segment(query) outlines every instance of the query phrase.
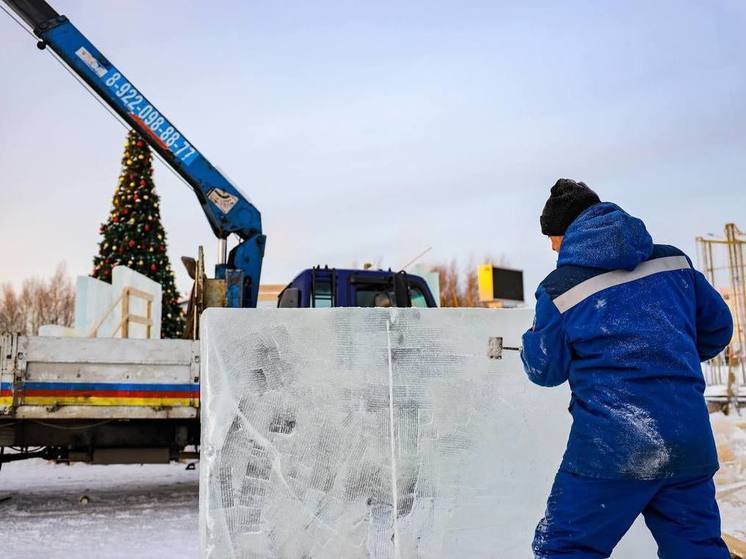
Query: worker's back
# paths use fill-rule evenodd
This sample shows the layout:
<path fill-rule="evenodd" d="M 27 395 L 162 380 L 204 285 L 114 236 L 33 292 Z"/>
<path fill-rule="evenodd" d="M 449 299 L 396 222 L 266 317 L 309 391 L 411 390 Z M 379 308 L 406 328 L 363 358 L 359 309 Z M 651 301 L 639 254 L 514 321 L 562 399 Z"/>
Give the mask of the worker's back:
<path fill-rule="evenodd" d="M 712 357 L 729 341 L 733 326 L 726 304 L 680 250 L 670 246 L 654 245 L 642 222 L 610 203 L 599 203 L 586 210 L 569 227 L 562 242 L 557 269 L 543 281 L 538 291 L 536 336 L 525 339 L 529 378 L 544 386 L 558 384 L 569 378 L 572 394 L 573 427 L 562 467 L 564 471 L 602 478 L 624 478 L 651 479 L 709 474 L 717 470 L 717 459 L 703 394 L 704 382 L 699 361 Z M 541 361 L 549 345 L 562 348 L 551 360 Z M 541 328 L 555 322 L 557 328 Z"/>

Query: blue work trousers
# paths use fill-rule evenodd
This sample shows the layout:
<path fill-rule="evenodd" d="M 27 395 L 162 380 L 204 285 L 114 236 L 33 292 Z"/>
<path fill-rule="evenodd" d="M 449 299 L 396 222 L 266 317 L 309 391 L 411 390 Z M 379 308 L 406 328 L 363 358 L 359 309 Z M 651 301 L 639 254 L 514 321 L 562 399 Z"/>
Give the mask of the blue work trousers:
<path fill-rule="evenodd" d="M 712 476 L 683 479 L 679 478 L 655 480 L 607 479 L 591 478 L 560 471 L 556 477 L 548 501 L 545 516 L 537 527 L 533 544 L 535 559 L 595 559 L 608 558 L 617 544 L 639 515 L 643 515 L 646 523 L 658 545 L 658 557 L 662 559 L 729 559 L 729 551 L 721 538 L 719 513 Z"/>

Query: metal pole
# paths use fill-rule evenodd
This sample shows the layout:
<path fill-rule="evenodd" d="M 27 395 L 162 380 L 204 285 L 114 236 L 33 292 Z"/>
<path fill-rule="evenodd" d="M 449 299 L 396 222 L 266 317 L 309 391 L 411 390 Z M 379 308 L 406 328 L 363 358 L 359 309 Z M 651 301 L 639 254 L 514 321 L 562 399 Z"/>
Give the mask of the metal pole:
<path fill-rule="evenodd" d="M 696 238 L 698 253 L 698 261 L 700 269 L 707 280 L 714 286 L 715 282 L 712 263 L 712 243 L 708 240 L 700 236 Z M 722 372 L 722 356 L 719 354 L 704 365 L 704 370 L 708 384 L 719 385 L 723 385 Z"/>
<path fill-rule="evenodd" d="M 715 241 L 705 241 L 705 250 L 706 272 L 708 281 L 714 286 L 716 285 L 716 278 L 713 251 L 715 245 Z M 723 384 L 723 365 L 725 365 L 727 376 L 727 361 L 722 353 L 716 356 L 714 360 L 717 371 L 717 380 L 718 384 Z"/>
<path fill-rule="evenodd" d="M 227 239 L 221 237 L 218 241 L 218 251 L 217 264 L 221 265 L 227 263 Z"/>
<path fill-rule="evenodd" d="M 728 223 L 725 228 L 728 252 L 728 258 L 733 306 L 734 331 L 736 340 L 736 352 L 731 351 L 728 366 L 728 382 L 727 389 L 730 411 L 738 412 L 738 384 L 735 372 L 734 359 L 740 364 L 743 357 L 743 336 L 742 332 L 743 304 L 741 293 L 743 270 L 739 269 L 739 240 L 736 235 L 735 223 Z"/>
<path fill-rule="evenodd" d="M 746 370 L 744 367 L 744 351 L 746 343 L 746 336 L 744 332 L 744 324 L 746 321 L 746 262 L 744 258 L 744 245 L 746 241 L 739 238 L 740 232 L 734 224 L 733 236 L 736 244 L 735 251 L 738 268 L 739 291 L 736 295 L 739 301 L 739 328 L 737 332 L 737 337 L 739 349 L 739 366 L 741 374 L 736 387 L 738 393 L 741 385 L 746 385 Z"/>

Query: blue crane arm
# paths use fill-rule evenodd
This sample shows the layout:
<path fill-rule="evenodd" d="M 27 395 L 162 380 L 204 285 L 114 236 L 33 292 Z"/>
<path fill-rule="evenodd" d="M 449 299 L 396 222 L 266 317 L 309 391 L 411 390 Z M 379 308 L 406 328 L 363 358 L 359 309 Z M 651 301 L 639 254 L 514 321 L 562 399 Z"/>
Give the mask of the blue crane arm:
<path fill-rule="evenodd" d="M 232 233 L 240 238 L 239 244 L 232 249 L 227 264 L 216 267 L 216 275 L 228 281 L 228 306 L 256 307 L 266 237 L 262 234 L 261 215 L 257 208 L 216 168 L 185 137 L 65 16 L 59 14 L 43 0 L 3 0 L 7 5 L 30 26 L 41 41 L 37 44 L 41 48 L 48 47 L 112 109 L 135 130 L 192 188 L 216 237 L 226 239 Z"/>

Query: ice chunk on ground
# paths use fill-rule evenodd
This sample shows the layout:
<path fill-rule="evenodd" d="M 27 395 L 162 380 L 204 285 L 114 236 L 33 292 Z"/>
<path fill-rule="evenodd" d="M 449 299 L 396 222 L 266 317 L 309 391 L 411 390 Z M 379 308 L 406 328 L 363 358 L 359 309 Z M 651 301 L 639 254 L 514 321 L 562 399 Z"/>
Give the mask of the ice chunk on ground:
<path fill-rule="evenodd" d="M 722 528 L 723 532 L 742 541 L 746 547 L 746 418 L 738 415 L 725 416 L 721 413 L 715 413 L 710 416 L 717 447 L 720 469 L 715 477 L 717 488 L 717 496 L 722 518 Z"/>
<path fill-rule="evenodd" d="M 531 557 L 530 544 L 566 442 L 570 422 L 567 387 L 548 390 L 534 386 L 525 377 L 517 352 L 506 351 L 501 360 L 489 358 L 490 338 L 503 337 L 505 346 L 517 346 L 532 317 L 531 310 L 451 309 L 411 309 L 247 310 L 209 309 L 202 320 L 202 460 L 200 478 L 200 523 L 202 552 L 206 557 L 339 558 Z M 615 553 L 615 558 L 654 557 L 655 546 L 638 522 Z"/>

